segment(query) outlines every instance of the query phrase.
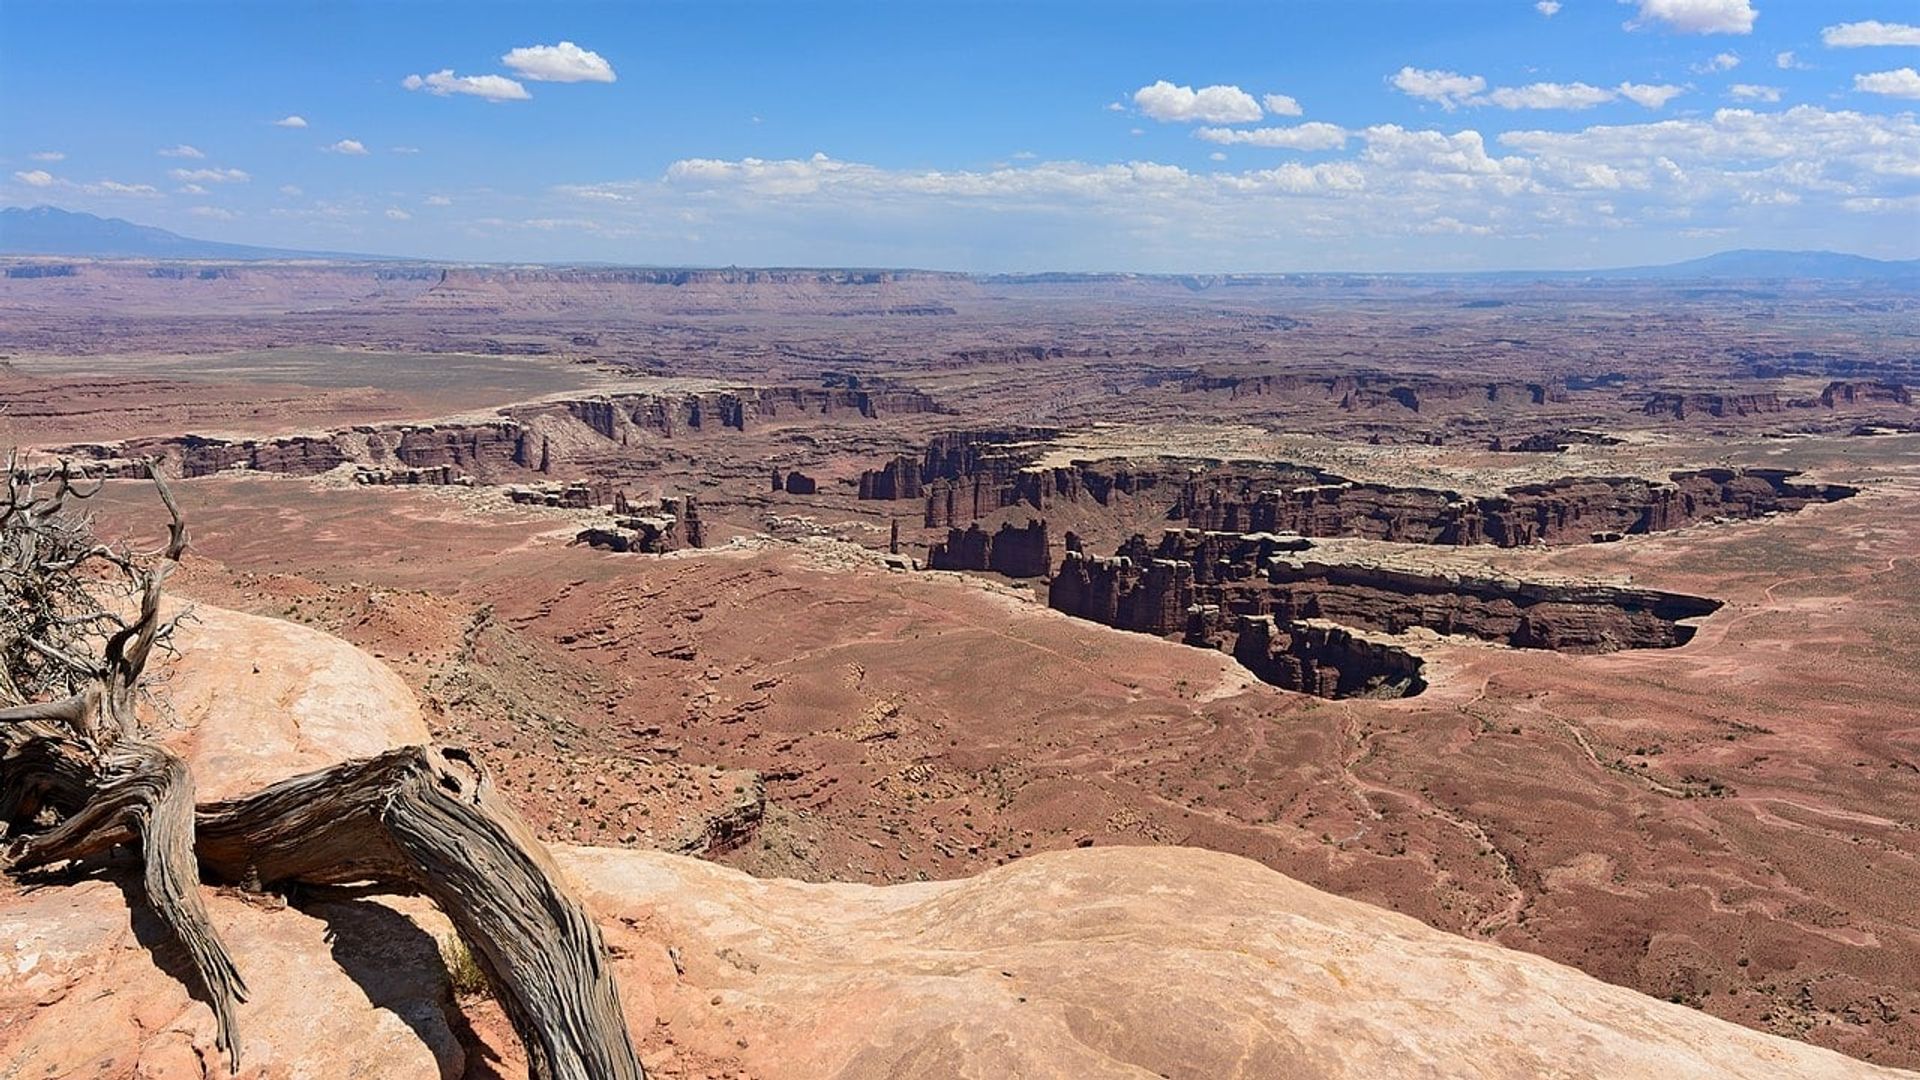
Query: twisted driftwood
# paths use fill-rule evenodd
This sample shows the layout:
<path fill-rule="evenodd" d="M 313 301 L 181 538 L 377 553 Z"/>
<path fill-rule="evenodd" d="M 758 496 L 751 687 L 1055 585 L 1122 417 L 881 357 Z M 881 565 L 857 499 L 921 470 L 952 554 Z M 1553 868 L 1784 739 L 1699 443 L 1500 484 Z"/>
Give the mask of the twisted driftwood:
<path fill-rule="evenodd" d="M 459 748 L 409 747 L 282 781 L 249 796 L 196 806 L 187 762 L 144 735 L 137 720 L 138 685 L 152 651 L 169 644 L 174 624 L 159 617 L 162 586 L 188 546 L 185 519 L 162 477 L 149 470 L 170 518 L 167 544 L 156 552 L 138 553 L 99 544 L 69 504 L 94 494 L 68 466 L 33 474 L 8 459 L 7 503 L 0 507 L 0 835 L 8 839 L 0 866 L 17 873 L 137 843 L 146 899 L 186 949 L 215 1015 L 218 1044 L 237 1073 L 242 1055 L 234 1007 L 247 999 L 247 986 L 209 918 L 199 892 L 200 873 L 253 888 L 290 883 L 371 885 L 429 896 L 445 911 L 469 947 L 522 1039 L 535 1080 L 642 1080 L 600 933 L 531 832 L 495 794 L 480 764 Z M 119 592 L 135 613 L 127 619 L 99 600 L 100 591 Z"/>

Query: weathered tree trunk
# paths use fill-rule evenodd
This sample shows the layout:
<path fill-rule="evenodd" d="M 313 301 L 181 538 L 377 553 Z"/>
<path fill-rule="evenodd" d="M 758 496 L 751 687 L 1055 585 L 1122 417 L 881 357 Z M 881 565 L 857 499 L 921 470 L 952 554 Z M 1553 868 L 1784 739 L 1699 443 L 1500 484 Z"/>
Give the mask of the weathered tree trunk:
<path fill-rule="evenodd" d="M 286 780 L 245 798 L 208 804 L 199 808 L 197 850 L 203 867 L 227 880 L 340 884 L 369 881 L 426 894 L 444 910 L 474 953 L 525 1046 L 533 1076 L 541 1080 L 637 1080 L 641 1077 L 599 931 L 584 909 L 562 886 L 560 873 L 518 817 L 496 796 L 485 773 L 465 751 L 452 748 L 409 747 Z"/>
<path fill-rule="evenodd" d="M 251 887 L 280 883 L 373 884 L 427 895 L 441 906 L 476 957 L 524 1044 L 535 1080 L 642 1080 L 600 933 L 531 832 L 497 796 L 476 760 L 458 748 L 409 747 L 282 781 L 248 797 L 194 807 L 192 772 L 182 759 L 143 735 L 136 720 L 136 697 L 146 661 L 172 629 L 159 615 L 162 586 L 187 546 L 185 521 L 163 479 L 153 478 L 171 518 L 166 547 L 144 556 L 96 545 L 87 529 L 62 513 L 68 498 L 88 498 L 66 466 L 46 477 L 32 477 L 9 460 L 5 503 L 0 507 L 0 694 L 0 752 L 0 868 L 18 872 L 91 855 L 125 843 L 139 844 L 145 897 L 187 950 L 215 1014 L 218 1041 L 235 1073 L 242 1057 L 234 1011 L 247 986 L 213 927 L 200 894 L 200 871 Z M 79 571 L 90 562 L 112 568 L 137 613 L 128 621 L 99 603 Z M 25 688 L 72 690 L 46 701 L 27 701 Z M 94 632 L 105 638 L 97 658 L 85 650 Z"/>

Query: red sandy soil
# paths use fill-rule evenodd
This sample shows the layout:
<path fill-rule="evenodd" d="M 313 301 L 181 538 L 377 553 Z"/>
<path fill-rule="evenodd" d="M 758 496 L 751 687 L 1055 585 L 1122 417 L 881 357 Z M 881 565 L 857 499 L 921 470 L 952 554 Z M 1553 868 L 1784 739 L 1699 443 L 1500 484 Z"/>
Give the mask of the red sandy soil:
<path fill-rule="evenodd" d="M 958 876 L 1035 851 L 1092 843 L 1186 843 L 1247 855 L 1318 886 L 1571 963 L 1603 978 L 1886 1064 L 1920 1064 L 1920 936 L 1911 899 L 1920 883 L 1920 719 L 1906 690 L 1920 547 L 1920 488 L 1904 440 L 1874 440 L 1882 455 L 1851 468 L 1895 479 L 1854 500 L 1765 521 L 1502 559 L 1562 573 L 1631 571 L 1636 584 L 1716 595 L 1730 602 L 1685 649 L 1580 657 L 1449 643 L 1423 645 L 1434 687 L 1414 700 L 1329 702 L 1252 685 L 1222 656 L 1066 619 L 1007 589 L 954 575 L 889 573 L 839 545 L 786 545 L 650 559 L 566 546 L 550 518 L 473 513 L 440 493 L 315 488 L 299 481 L 223 478 L 182 484 L 200 556 L 180 588 L 193 596 L 314 621 L 390 659 L 424 696 L 441 735 L 481 742 L 514 798 L 553 839 L 636 843 L 609 760 L 671 762 L 723 803 L 733 794 L 701 767 L 760 771 L 770 803 L 756 836 L 721 859 L 757 873 L 877 881 Z M 484 609 L 483 646 L 462 668 L 451 660 Z M 554 798 L 594 774 L 584 801 Z"/>

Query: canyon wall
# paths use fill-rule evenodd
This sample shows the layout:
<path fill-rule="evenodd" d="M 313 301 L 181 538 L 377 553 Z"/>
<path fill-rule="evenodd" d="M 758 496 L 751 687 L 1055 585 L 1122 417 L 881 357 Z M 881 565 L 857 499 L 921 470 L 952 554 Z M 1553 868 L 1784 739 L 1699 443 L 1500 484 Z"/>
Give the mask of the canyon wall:
<path fill-rule="evenodd" d="M 1297 537 L 1169 529 L 1151 550 L 1143 537 L 1133 537 L 1111 558 L 1092 557 L 1071 545 L 1049 586 L 1048 604 L 1058 611 L 1116 628 L 1182 640 L 1191 645 L 1260 658 L 1246 667 L 1275 685 L 1335 696 L 1386 691 L 1418 693 L 1417 662 L 1411 667 L 1377 643 L 1325 631 L 1323 623 L 1398 635 L 1416 627 L 1478 638 L 1511 647 L 1586 653 L 1679 646 L 1691 639 L 1695 629 L 1684 622 L 1719 610 L 1719 601 L 1673 593 L 1575 582 L 1532 582 L 1364 564 L 1315 561 L 1302 554 L 1311 544 Z M 1240 640 L 1251 624 L 1263 636 L 1251 645 Z"/>
<path fill-rule="evenodd" d="M 956 528 L 950 529 L 946 540 L 932 546 L 928 559 L 929 568 L 939 570 L 967 570 L 996 572 L 1011 577 L 1043 577 L 1053 567 L 1047 524 L 1043 519 L 1031 519 L 1023 528 L 1006 522 L 995 533 L 988 533 L 976 523 L 963 530 Z"/>
<path fill-rule="evenodd" d="M 1850 497 L 1856 490 L 1843 486 L 1793 482 L 1793 471 L 1755 468 L 1673 472 L 1665 484 L 1634 477 L 1576 477 L 1513 487 L 1496 496 L 1465 496 L 1446 490 L 1346 482 L 1309 483 L 1282 489 L 1258 490 L 1245 484 L 1223 484 L 1211 477 L 1197 478 L 1185 487 L 1170 516 L 1185 519 L 1191 527 L 1211 530 L 1280 532 L 1319 537 L 1346 536 L 1418 544 L 1512 546 L 1583 543 L 1674 529 L 1714 518 L 1746 519 Z"/>

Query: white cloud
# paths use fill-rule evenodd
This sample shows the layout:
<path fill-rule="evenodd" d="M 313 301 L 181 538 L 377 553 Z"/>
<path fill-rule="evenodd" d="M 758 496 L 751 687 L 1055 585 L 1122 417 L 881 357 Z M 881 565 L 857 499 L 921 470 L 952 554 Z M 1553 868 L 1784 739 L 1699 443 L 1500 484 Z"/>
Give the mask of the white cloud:
<path fill-rule="evenodd" d="M 365 156 L 369 153 L 360 141 L 353 139 L 343 139 L 322 148 L 324 151 L 353 156 Z"/>
<path fill-rule="evenodd" d="M 1752 84 L 1734 84 L 1729 88 L 1728 95 L 1737 100 L 1774 103 L 1780 101 L 1783 92 L 1777 87 Z"/>
<path fill-rule="evenodd" d="M 1485 96 L 1485 101 L 1506 109 L 1585 109 L 1614 100 L 1617 96 L 1615 91 L 1577 82 L 1569 84 L 1537 83 L 1515 88 L 1505 87 L 1496 88 Z"/>
<path fill-rule="evenodd" d="M 411 219 L 411 214 L 399 208 L 387 208 L 384 215 L 387 219 L 395 221 L 406 221 Z"/>
<path fill-rule="evenodd" d="M 405 155 L 413 155 L 421 152 L 419 148 L 414 146 L 401 145 L 390 147 L 390 153 Z"/>
<path fill-rule="evenodd" d="M 1706 74 L 1724 72 L 1740 66 L 1741 60 L 1737 54 L 1730 51 L 1723 51 L 1703 62 L 1692 66 L 1692 70 L 1698 73 Z"/>
<path fill-rule="evenodd" d="M 453 200 L 443 195 L 429 195 L 424 201 L 425 205 L 439 207 L 449 206 L 453 204 Z"/>
<path fill-rule="evenodd" d="M 1783 51 L 1776 54 L 1775 61 L 1777 68 L 1784 70 L 1804 70 L 1811 67 L 1796 58 L 1795 51 Z"/>
<path fill-rule="evenodd" d="M 1259 103 L 1248 93 L 1236 86 L 1216 85 L 1195 90 L 1186 86 L 1177 86 L 1164 79 L 1136 90 L 1133 100 L 1143 114 L 1163 122 L 1241 123 L 1259 120 L 1263 114 Z"/>
<path fill-rule="evenodd" d="M 1302 108 L 1295 98 L 1284 94 L 1270 93 L 1263 96 L 1262 103 L 1267 112 L 1276 116 L 1299 116 L 1303 114 Z"/>
<path fill-rule="evenodd" d="M 1920 46 L 1920 26 L 1869 20 L 1826 27 L 1822 32 L 1822 42 L 1829 47 Z"/>
<path fill-rule="evenodd" d="M 1636 29 L 1659 22 L 1677 32 L 1707 34 L 1719 33 L 1750 34 L 1757 14 L 1750 0 L 1620 0 L 1621 3 L 1638 3 L 1638 16 L 1626 24 L 1629 29 Z"/>
<path fill-rule="evenodd" d="M 272 122 L 274 126 L 292 129 L 303 129 L 308 127 L 308 123 L 305 118 L 297 114 L 292 114 Z"/>
<path fill-rule="evenodd" d="M 1651 109 L 1661 109 L 1669 101 L 1686 92 L 1684 87 L 1662 84 L 1638 84 L 1623 82 L 1616 88 L 1621 95 L 1641 106 Z"/>
<path fill-rule="evenodd" d="M 31 160 L 43 162 L 59 162 L 65 160 L 67 154 L 59 151 L 39 151 L 28 155 Z"/>
<path fill-rule="evenodd" d="M 291 184 L 285 184 L 278 189 L 282 195 L 293 197 L 303 194 L 303 190 L 298 186 Z"/>
<path fill-rule="evenodd" d="M 1446 110 L 1451 111 L 1485 89 L 1487 81 L 1479 76 L 1468 76 L 1445 70 L 1424 70 L 1406 66 L 1389 78 L 1389 84 L 1407 95 L 1436 103 Z"/>
<path fill-rule="evenodd" d="M 1910 99 L 1920 99 L 1920 73 L 1911 67 L 1882 72 L 1856 75 L 1854 79 L 1854 90 L 1881 95 Z"/>
<path fill-rule="evenodd" d="M 1315 151 L 1336 149 L 1344 146 L 1349 134 L 1338 125 L 1321 122 L 1310 122 L 1290 127 L 1275 127 L 1237 130 L 1219 127 L 1202 127 L 1195 132 L 1196 136 L 1206 141 L 1218 144 L 1239 144 L 1262 147 Z"/>
<path fill-rule="evenodd" d="M 1539 0 L 1534 5 L 1535 9 L 1543 16 L 1552 17 L 1560 11 L 1562 6 L 1559 0 Z"/>
<path fill-rule="evenodd" d="M 17 171 L 13 174 L 15 178 L 32 187 L 43 188 L 53 186 L 57 179 L 46 171 L 37 170 Z"/>
<path fill-rule="evenodd" d="M 198 184 L 188 183 L 178 188 L 176 193 L 195 196 L 204 196 L 210 194 L 209 190 Z"/>
<path fill-rule="evenodd" d="M 1606 260 L 1624 262 L 1674 250 L 1683 227 L 1736 238 L 1744 246 L 1786 246 L 1811 229 L 1839 244 L 1871 247 L 1882 223 L 1920 182 L 1920 118 L 1799 106 L 1782 110 L 1719 109 L 1706 116 L 1499 135 L 1379 125 L 1347 132 L 1346 147 L 1321 160 L 1235 169 L 1205 159 L 1192 169 L 1149 161 L 1015 163 L 976 170 L 893 169 L 821 156 L 795 159 L 681 159 L 657 177 L 555 189 L 502 228 L 538 229 L 532 222 L 583 221 L 576 231 L 611 241 L 611 247 L 553 249 L 586 253 L 643 247 L 677 260 L 716 250 L 754 251 L 757 259 L 901 260 L 974 266 L 989 246 L 996 266 L 1126 265 L 1138 268 L 1188 267 L 1197 249 L 1221 263 L 1274 268 L 1410 265 L 1429 251 L 1480 265 L 1523 262 L 1549 250 L 1570 261 L 1591 260 L 1599 237 L 1620 236 Z M 1416 242 L 1428 235 L 1483 238 L 1466 247 Z M 1227 145 L 1252 145 L 1263 137 L 1244 129 L 1226 129 Z"/>
<path fill-rule="evenodd" d="M 184 144 L 179 144 L 172 147 L 163 148 L 158 151 L 159 156 L 174 158 L 202 159 L 206 156 L 202 151 L 190 145 Z"/>
<path fill-rule="evenodd" d="M 1220 151 L 1213 151 L 1208 156 L 1211 161 L 1219 162 L 1227 160 L 1227 154 Z"/>
<path fill-rule="evenodd" d="M 217 207 L 201 205 L 190 208 L 188 212 L 194 216 L 217 220 L 227 221 L 234 220 L 238 215 L 232 211 Z"/>
<path fill-rule="evenodd" d="M 161 193 L 151 185 L 143 184 L 129 184 L 107 179 L 103 179 L 93 183 L 80 185 L 80 191 L 92 195 L 120 195 L 140 197 L 158 197 Z"/>
<path fill-rule="evenodd" d="M 416 74 L 407 76 L 401 83 L 404 88 L 415 91 L 422 90 L 440 96 L 456 94 L 475 96 L 494 102 L 514 100 L 529 100 L 531 96 L 521 83 L 501 75 L 458 76 L 449 68 L 423 76 Z"/>
<path fill-rule="evenodd" d="M 169 176 L 177 181 L 188 182 L 237 183 L 250 181 L 250 175 L 244 171 L 234 168 L 210 168 L 188 169 L 176 168 L 169 171 Z"/>
<path fill-rule="evenodd" d="M 611 65 L 596 52 L 583 49 L 570 41 L 563 41 L 555 45 L 539 45 L 516 48 L 501 57 L 502 63 L 523 77 L 531 80 L 563 83 L 594 82 L 612 83 L 616 77 Z"/>
<path fill-rule="evenodd" d="M 1439 104 L 1449 112 L 1461 107 L 1496 106 L 1510 110 L 1587 109 L 1623 98 L 1650 109 L 1657 109 L 1685 91 L 1683 87 L 1660 84 L 1639 84 L 1624 82 L 1610 89 L 1581 82 L 1563 83 L 1540 82 L 1518 87 L 1498 87 L 1488 90 L 1485 78 L 1441 70 L 1423 70 L 1406 67 L 1388 79 L 1392 86 L 1411 96 Z"/>

